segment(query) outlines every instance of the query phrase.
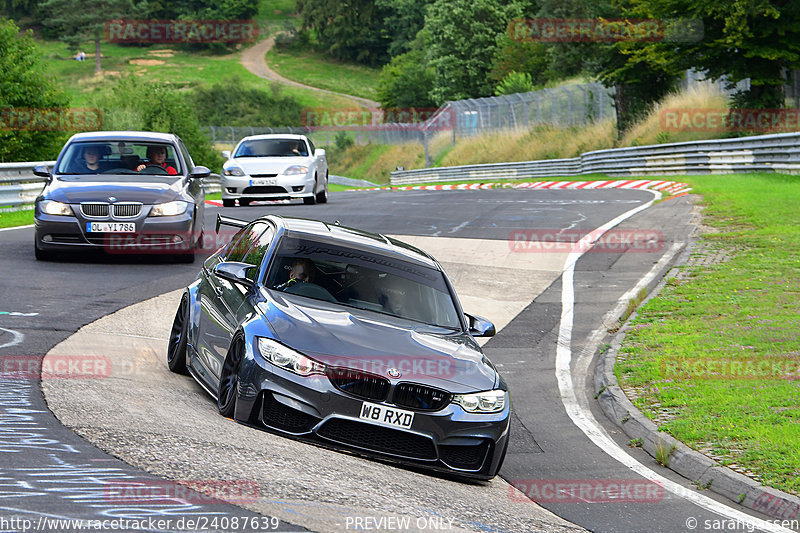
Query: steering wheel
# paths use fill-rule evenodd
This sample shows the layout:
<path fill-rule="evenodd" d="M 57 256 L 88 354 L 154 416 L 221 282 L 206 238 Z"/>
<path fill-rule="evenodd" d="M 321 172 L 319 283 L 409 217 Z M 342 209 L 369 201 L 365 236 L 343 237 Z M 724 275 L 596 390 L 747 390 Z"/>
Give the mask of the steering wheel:
<path fill-rule="evenodd" d="M 284 292 L 332 302 L 338 302 L 335 298 L 328 290 L 321 286 L 314 283 L 307 282 L 303 283 L 297 283 L 286 288 Z"/>
<path fill-rule="evenodd" d="M 148 163 L 144 169 L 139 172 L 150 174 L 168 174 L 168 171 L 164 168 L 156 164 Z"/>

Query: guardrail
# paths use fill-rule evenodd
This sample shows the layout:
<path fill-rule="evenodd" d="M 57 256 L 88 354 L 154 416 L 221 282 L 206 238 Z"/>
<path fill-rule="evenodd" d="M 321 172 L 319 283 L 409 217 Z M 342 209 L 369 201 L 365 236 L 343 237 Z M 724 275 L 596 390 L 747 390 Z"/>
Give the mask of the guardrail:
<path fill-rule="evenodd" d="M 397 171 L 391 172 L 390 182 L 393 186 L 438 181 L 530 179 L 548 177 L 567 177 L 590 174 L 603 174 L 612 177 L 723 173 L 764 171 L 769 172 L 800 173 L 800 133 L 786 133 L 728 139 L 686 142 L 602 150 L 587 152 L 576 158 L 459 166 Z"/>
<path fill-rule="evenodd" d="M 46 165 L 52 168 L 56 161 L 45 161 L 43 162 L 22 162 L 0 163 L 0 208 L 17 207 L 32 204 L 43 188 L 46 180 L 33 174 L 33 167 L 41 165 Z M 220 177 L 217 173 L 202 181 L 205 193 L 213 193 L 220 192 Z"/>

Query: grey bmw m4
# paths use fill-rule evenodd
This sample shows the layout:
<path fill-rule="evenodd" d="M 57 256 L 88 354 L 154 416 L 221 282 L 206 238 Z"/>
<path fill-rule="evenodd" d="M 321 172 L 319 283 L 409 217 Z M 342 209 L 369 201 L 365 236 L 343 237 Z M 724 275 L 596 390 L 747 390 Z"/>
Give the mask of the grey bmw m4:
<path fill-rule="evenodd" d="M 438 262 L 427 253 L 391 237 L 318 221 L 269 215 L 247 222 L 218 216 L 218 223 L 238 228 L 230 242 L 206 260 L 196 280 L 184 292 L 172 326 L 167 356 L 170 371 L 189 374 L 216 399 L 220 414 L 253 427 L 339 449 L 470 478 L 487 480 L 499 473 L 509 440 L 510 400 L 506 384 L 473 337 L 495 335 L 495 326 L 484 318 L 464 314 L 452 286 Z"/>

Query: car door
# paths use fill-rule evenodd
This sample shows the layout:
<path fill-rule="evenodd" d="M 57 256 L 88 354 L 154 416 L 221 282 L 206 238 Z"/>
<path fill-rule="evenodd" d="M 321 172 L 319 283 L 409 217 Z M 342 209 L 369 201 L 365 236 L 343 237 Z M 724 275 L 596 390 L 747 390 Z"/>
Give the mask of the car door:
<path fill-rule="evenodd" d="M 238 232 L 224 252 L 216 256 L 212 256 L 204 265 L 198 290 L 198 298 L 200 310 L 198 327 L 197 360 L 199 364 L 196 369 L 203 379 L 212 389 L 216 389 L 223 363 L 233 335 L 239 324 L 237 312 L 244 302 L 249 289 L 243 285 L 221 278 L 214 273 L 214 267 L 222 261 L 234 261 L 243 262 L 252 248 L 256 247 L 260 236 L 270 227 L 266 222 L 258 221 L 248 225 Z"/>
<path fill-rule="evenodd" d="M 194 237 L 199 239 L 204 227 L 205 192 L 202 180 L 195 179 L 189 180 L 187 179 L 188 194 L 194 199 L 195 207 L 195 213 L 193 229 L 196 234 Z M 184 161 L 187 176 L 194 170 L 194 164 L 192 159 L 182 140 L 178 139 L 178 143 L 181 155 Z"/>

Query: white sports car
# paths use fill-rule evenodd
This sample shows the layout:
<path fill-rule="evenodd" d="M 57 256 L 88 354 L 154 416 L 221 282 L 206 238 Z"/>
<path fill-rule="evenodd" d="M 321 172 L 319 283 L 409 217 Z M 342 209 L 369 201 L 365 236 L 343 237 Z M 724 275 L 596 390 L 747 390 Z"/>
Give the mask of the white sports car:
<path fill-rule="evenodd" d="M 270 200 L 303 199 L 304 204 L 327 203 L 328 181 L 328 166 L 324 149 L 315 148 L 313 142 L 303 135 L 277 134 L 247 136 L 239 142 L 232 153 L 222 152 L 228 159 L 223 166 L 221 184 L 223 206 L 233 207 L 237 199 L 240 206 L 246 206 L 253 200 Z"/>

